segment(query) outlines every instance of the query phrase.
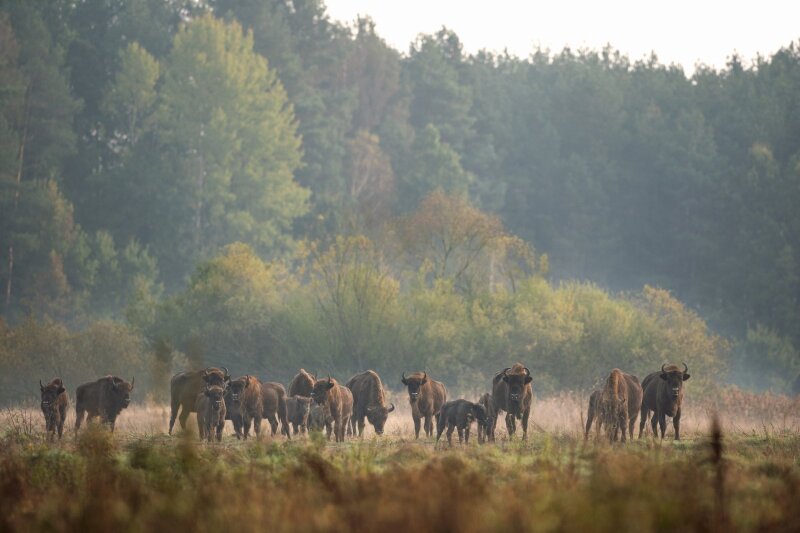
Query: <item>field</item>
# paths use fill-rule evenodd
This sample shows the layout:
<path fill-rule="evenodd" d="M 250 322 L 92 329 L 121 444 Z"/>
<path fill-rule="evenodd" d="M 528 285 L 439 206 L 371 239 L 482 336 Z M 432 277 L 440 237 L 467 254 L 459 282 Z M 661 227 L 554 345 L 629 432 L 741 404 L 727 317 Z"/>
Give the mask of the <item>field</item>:
<path fill-rule="evenodd" d="M 6 409 L 0 417 L 0 531 L 152 531 L 179 530 L 212 531 L 227 528 L 242 531 L 588 531 L 800 531 L 800 402 L 783 397 L 754 395 L 730 389 L 715 401 L 687 402 L 682 441 L 644 439 L 613 447 L 596 435 L 585 443 L 581 432 L 585 395 L 565 394 L 536 401 L 528 442 L 508 438 L 500 428 L 496 444 L 447 447 L 430 439 L 415 440 L 405 400 L 396 394 L 397 411 L 390 416 L 386 435 L 377 438 L 369 427 L 365 438 L 334 445 L 318 434 L 305 438 L 237 442 L 229 428 L 221 444 L 200 444 L 193 430 L 172 438 L 165 434 L 168 410 L 161 405 L 133 406 L 122 413 L 115 435 L 93 426 L 76 437 L 71 424 L 61 443 L 48 444 L 43 436 L 41 415 L 33 409 Z M 718 413 L 721 429 L 714 438 L 711 429 L 713 413 Z"/>

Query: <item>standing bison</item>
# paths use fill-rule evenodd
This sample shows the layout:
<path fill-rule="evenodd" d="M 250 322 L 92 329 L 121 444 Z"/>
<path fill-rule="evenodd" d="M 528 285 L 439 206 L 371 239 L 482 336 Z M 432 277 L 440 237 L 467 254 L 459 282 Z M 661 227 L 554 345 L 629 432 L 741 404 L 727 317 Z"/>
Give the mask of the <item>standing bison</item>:
<path fill-rule="evenodd" d="M 497 374 L 493 379 L 493 391 L 492 395 L 498 411 L 506 411 L 506 424 L 509 438 L 513 437 L 516 429 L 516 419 L 521 419 L 523 432 L 523 440 L 527 438 L 527 430 L 533 396 L 531 383 L 532 379 L 529 369 L 520 363 L 516 363 L 511 368 L 507 368 Z"/>
<path fill-rule="evenodd" d="M 261 422 L 263 417 L 262 386 L 261 382 L 253 376 L 247 375 L 229 382 L 231 412 L 227 414 L 233 422 L 235 430 L 237 425 L 237 418 L 240 422 L 244 440 L 247 440 L 252 422 L 257 440 L 260 436 Z"/>
<path fill-rule="evenodd" d="M 664 438 L 666 427 L 666 416 L 672 417 L 675 434 L 674 439 L 679 440 L 681 409 L 684 392 L 684 382 L 689 379 L 688 367 L 685 363 L 683 372 L 675 365 L 662 365 L 661 371 L 649 374 L 642 383 L 644 393 L 641 408 L 641 416 L 639 438 L 641 437 L 650 411 L 653 411 L 652 426 L 653 434 L 657 436 L 657 424 L 661 428 L 661 438 Z"/>
<path fill-rule="evenodd" d="M 636 377 L 615 368 L 611 372 L 601 393 L 599 400 L 599 410 L 610 441 L 614 443 L 618 438 L 621 429 L 621 439 L 624 443 L 628 434 L 633 438 L 633 430 L 642 402 L 643 393 L 641 385 Z"/>
<path fill-rule="evenodd" d="M 40 380 L 41 403 L 40 406 L 45 419 L 46 431 L 50 440 L 54 440 L 56 431 L 57 431 L 59 440 L 62 438 L 63 428 L 67 413 L 68 405 L 68 396 L 61 378 L 54 378 L 51 382 L 44 386 Z"/>
<path fill-rule="evenodd" d="M 486 412 L 486 419 L 484 424 L 478 424 L 478 437 L 479 443 L 483 443 L 484 441 L 495 442 L 495 432 L 497 417 L 497 408 L 493 398 L 490 393 L 486 393 L 481 396 L 478 403 L 483 406 Z"/>
<path fill-rule="evenodd" d="M 170 397 L 171 410 L 168 433 L 172 434 L 175 421 L 180 408 L 180 415 L 179 420 L 181 429 L 185 429 L 187 420 L 191 412 L 195 412 L 197 396 L 205 391 L 206 387 L 221 386 L 224 390 L 231 377 L 225 367 L 219 368 L 211 367 L 203 370 L 176 373 L 170 380 Z"/>
<path fill-rule="evenodd" d="M 287 411 L 287 418 L 293 429 L 293 433 L 296 435 L 300 432 L 305 432 L 308 426 L 308 422 L 312 401 L 310 397 L 300 396 L 293 396 L 286 399 Z"/>
<path fill-rule="evenodd" d="M 415 428 L 415 438 L 419 438 L 421 421 L 424 417 L 424 428 L 426 436 L 430 437 L 433 433 L 433 416 L 438 421 L 441 408 L 447 399 L 447 391 L 443 383 L 429 378 L 425 372 L 415 372 L 406 377 L 403 372 L 401 381 L 408 389 L 412 417 Z"/>
<path fill-rule="evenodd" d="M 596 426 L 596 430 L 598 434 L 602 427 L 604 416 L 602 409 L 603 406 L 602 399 L 603 390 L 594 390 L 590 396 L 589 401 L 585 431 L 585 440 L 588 440 L 588 436 L 595 418 L 597 419 Z"/>
<path fill-rule="evenodd" d="M 394 404 L 386 405 L 385 398 L 385 392 L 380 378 L 377 373 L 371 370 L 367 370 L 350 378 L 346 384 L 353 394 L 353 415 L 351 419 L 352 433 L 356 435 L 356 426 L 358 430 L 358 436 L 362 436 L 365 425 L 365 417 L 373 426 L 378 435 L 383 434 L 385 424 L 389 414 L 395 409 Z"/>
<path fill-rule="evenodd" d="M 262 394 L 263 416 L 270 423 L 272 436 L 276 435 L 278 426 L 278 420 L 281 424 L 281 432 L 289 439 L 291 439 L 289 427 L 287 401 L 286 400 L 286 390 L 282 384 L 273 382 L 267 382 L 262 384 Z"/>
<path fill-rule="evenodd" d="M 224 389 L 219 386 L 215 385 L 206 388 L 206 390 L 197 396 L 195 408 L 197 415 L 197 420 L 200 440 L 207 439 L 210 443 L 215 433 L 217 441 L 221 441 L 226 417 L 226 408 L 224 398 Z"/>
<path fill-rule="evenodd" d="M 109 375 L 92 382 L 81 385 L 76 389 L 76 431 L 80 429 L 85 413 L 89 422 L 96 417 L 100 417 L 101 422 L 109 424 L 112 431 L 115 427 L 115 422 L 120 412 L 130 404 L 130 396 L 134 387 L 135 378 L 129 383 L 121 378 Z"/>
<path fill-rule="evenodd" d="M 328 376 L 327 380 L 320 380 L 315 383 L 311 393 L 311 397 L 315 403 L 323 407 L 326 414 L 326 418 L 331 417 L 333 424 L 333 429 L 336 443 L 344 441 L 346 427 L 352 415 L 353 401 L 353 397 L 350 389 L 339 385 L 337 381 Z M 327 436 L 330 440 L 331 429 L 330 425 L 327 425 Z"/>
<path fill-rule="evenodd" d="M 301 396 L 310 397 L 316 381 L 316 377 L 305 370 L 301 368 L 291 381 L 288 387 L 288 396 Z"/>
<path fill-rule="evenodd" d="M 464 399 L 460 399 L 452 401 L 446 402 L 442 407 L 440 415 L 437 421 L 437 432 L 436 441 L 438 442 L 446 426 L 447 428 L 447 437 L 449 445 L 452 446 L 452 433 L 455 428 L 458 433 L 459 443 L 464 442 L 468 444 L 471 423 L 476 420 L 479 427 L 486 424 L 486 410 L 484 406 L 478 403 L 474 403 Z"/>

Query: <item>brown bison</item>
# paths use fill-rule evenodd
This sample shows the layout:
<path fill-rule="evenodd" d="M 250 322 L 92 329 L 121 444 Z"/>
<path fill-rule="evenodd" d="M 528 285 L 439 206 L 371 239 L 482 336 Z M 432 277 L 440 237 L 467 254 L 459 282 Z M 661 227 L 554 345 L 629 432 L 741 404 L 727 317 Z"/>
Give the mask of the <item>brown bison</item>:
<path fill-rule="evenodd" d="M 495 442 L 495 432 L 497 417 L 497 407 L 491 394 L 487 393 L 481 396 L 478 403 L 483 406 L 486 412 L 486 420 L 484 424 L 478 424 L 478 437 L 479 443 L 483 443 L 484 441 Z"/>
<path fill-rule="evenodd" d="M 86 413 L 88 422 L 99 416 L 101 422 L 109 424 L 112 431 L 115 427 L 115 422 L 120 412 L 130 404 L 130 396 L 134 388 L 135 378 L 129 383 L 121 378 L 109 375 L 98 380 L 80 385 L 76 390 L 76 432 L 80 427 Z"/>
<path fill-rule="evenodd" d="M 197 396 L 195 408 L 197 414 L 197 418 L 200 440 L 206 439 L 210 442 L 214 434 L 216 434 L 216 440 L 221 442 L 226 416 L 226 408 L 224 398 L 225 390 L 220 386 L 215 385 L 207 387 L 205 391 L 201 393 Z"/>
<path fill-rule="evenodd" d="M 293 429 L 293 433 L 296 435 L 300 432 L 305 432 L 308 426 L 308 422 L 310 411 L 312 401 L 310 397 L 300 396 L 293 396 L 286 399 L 287 411 L 287 418 Z"/>
<path fill-rule="evenodd" d="M 51 382 L 44 386 L 40 380 L 41 403 L 40 406 L 45 419 L 46 429 L 50 440 L 54 440 L 56 431 L 57 431 L 59 440 L 62 438 L 63 428 L 67 413 L 68 405 L 68 396 L 61 378 L 54 378 Z"/>
<path fill-rule="evenodd" d="M 289 439 L 291 439 L 289 428 L 288 413 L 286 398 L 286 390 L 282 384 L 274 382 L 267 382 L 262 384 L 262 393 L 263 417 L 267 419 L 270 424 L 272 437 L 277 433 L 278 421 L 281 423 L 281 432 Z"/>
<path fill-rule="evenodd" d="M 529 369 L 520 363 L 516 363 L 510 368 L 506 368 L 493 378 L 493 390 L 492 395 L 497 407 L 498 413 L 503 410 L 507 413 L 505 419 L 509 438 L 513 437 L 516 429 L 516 419 L 521 419 L 523 432 L 523 440 L 527 438 L 527 430 L 533 396 L 531 383 L 532 379 Z"/>
<path fill-rule="evenodd" d="M 310 396 L 317 378 L 312 374 L 308 373 L 306 370 L 301 368 L 291 381 L 288 387 L 288 396 L 303 396 L 310 397 Z"/>
<path fill-rule="evenodd" d="M 312 404 L 310 408 L 308 420 L 308 429 L 311 431 L 321 431 L 326 428 L 327 434 L 330 435 L 332 430 L 333 423 L 333 419 L 329 411 L 326 406 L 316 404 Z"/>
<path fill-rule="evenodd" d="M 356 435 L 356 427 L 358 431 L 358 436 L 362 436 L 365 425 L 365 417 L 373 426 L 378 435 L 383 434 L 385 424 L 389 414 L 395 409 L 394 404 L 386 405 L 384 389 L 380 378 L 377 373 L 371 370 L 367 370 L 350 378 L 345 386 L 351 390 L 353 397 L 353 415 L 351 419 L 352 433 Z"/>
<path fill-rule="evenodd" d="M 601 429 L 604 418 L 602 410 L 603 404 L 601 403 L 603 390 L 594 390 L 590 396 L 585 430 L 585 440 L 588 440 L 588 436 L 595 418 L 598 419 L 595 428 L 598 433 Z"/>
<path fill-rule="evenodd" d="M 637 378 L 618 369 L 613 369 L 608 378 L 601 395 L 601 405 L 600 409 L 610 442 L 617 441 L 621 429 L 621 439 L 624 443 L 628 434 L 633 438 L 633 430 L 642 404 L 643 390 Z"/>
<path fill-rule="evenodd" d="M 230 390 L 230 405 L 233 411 L 230 415 L 236 429 L 237 417 L 240 417 L 242 437 L 246 440 L 249 436 L 249 432 L 252 422 L 257 439 L 260 437 L 261 423 L 263 417 L 262 384 L 255 376 L 246 375 L 230 382 L 228 386 Z"/>
<path fill-rule="evenodd" d="M 690 378 L 687 365 L 683 363 L 684 368 L 683 372 L 675 365 L 662 365 L 661 371 L 649 374 L 641 384 L 644 391 L 643 400 L 641 406 L 641 416 L 639 436 L 641 438 L 649 413 L 653 410 L 652 426 L 653 434 L 657 436 L 657 423 L 660 427 L 663 440 L 666 428 L 666 416 L 672 417 L 675 432 L 674 439 L 679 441 L 679 433 L 681 413 L 681 407 L 684 394 L 684 382 Z"/>
<path fill-rule="evenodd" d="M 337 381 L 328 376 L 327 380 L 320 380 L 315 383 L 311 393 L 311 397 L 315 403 L 324 407 L 328 413 L 333 422 L 333 428 L 336 442 L 340 442 L 344 441 L 345 431 L 352 414 L 353 402 L 353 397 L 350 389 L 339 385 Z M 330 424 L 327 427 L 327 436 L 330 440 L 331 429 Z"/>
<path fill-rule="evenodd" d="M 415 428 L 415 438 L 419 438 L 421 421 L 424 417 L 424 428 L 426 436 L 432 436 L 434 427 L 432 419 L 435 416 L 438 423 L 441 408 L 447 399 L 447 390 L 443 383 L 429 378 L 425 372 L 415 372 L 406 377 L 403 372 L 401 381 L 408 389 L 412 417 Z"/>
<path fill-rule="evenodd" d="M 449 445 L 452 446 L 452 433 L 455 428 L 458 432 L 459 443 L 463 442 L 468 443 L 471 423 L 476 420 L 479 426 L 486 424 L 486 410 L 483 405 L 462 399 L 446 402 L 442 407 L 437 423 L 437 432 L 436 441 L 438 442 L 446 426 L 447 428 L 447 437 Z"/>
<path fill-rule="evenodd" d="M 219 386 L 224 389 L 229 381 L 230 377 L 226 368 L 209 367 L 203 370 L 176 373 L 170 380 L 170 397 L 171 410 L 168 433 L 172 434 L 175 421 L 180 408 L 180 415 L 179 420 L 181 429 L 185 429 L 187 420 L 190 413 L 195 411 L 197 396 L 210 386 Z"/>

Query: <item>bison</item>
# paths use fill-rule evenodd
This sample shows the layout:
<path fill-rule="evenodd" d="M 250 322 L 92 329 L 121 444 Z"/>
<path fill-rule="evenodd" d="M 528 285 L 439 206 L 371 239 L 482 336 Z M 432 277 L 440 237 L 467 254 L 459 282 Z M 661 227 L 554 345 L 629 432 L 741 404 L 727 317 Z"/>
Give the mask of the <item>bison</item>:
<path fill-rule="evenodd" d="M 486 420 L 484 424 L 478 424 L 478 437 L 479 443 L 483 443 L 484 441 L 495 442 L 495 432 L 497 417 L 497 407 L 491 394 L 487 393 L 481 396 L 478 403 L 483 406 L 486 412 Z"/>
<path fill-rule="evenodd" d="M 279 420 L 281 424 L 281 432 L 289 439 L 291 439 L 289 428 L 288 413 L 286 398 L 286 390 L 282 384 L 273 382 L 267 382 L 262 384 L 262 395 L 263 415 L 270 423 L 272 436 L 276 435 Z"/>
<path fill-rule="evenodd" d="M 179 420 L 181 429 L 185 429 L 189 414 L 195 410 L 197 396 L 210 386 L 219 386 L 224 389 L 230 380 L 230 376 L 226 368 L 209 367 L 203 370 L 176 373 L 170 380 L 170 397 L 171 410 L 168 433 L 172 434 L 175 421 L 180 408 L 180 415 Z"/>
<path fill-rule="evenodd" d="M 472 421 L 477 420 L 479 427 L 486 424 L 487 415 L 485 407 L 478 403 L 474 403 L 464 399 L 459 399 L 452 401 L 446 402 L 442 407 L 437 423 L 437 432 L 436 441 L 438 442 L 446 426 L 447 428 L 447 437 L 449 445 L 452 446 L 452 433 L 455 428 L 458 432 L 459 443 L 463 442 L 468 443 L 470 428 Z"/>
<path fill-rule="evenodd" d="M 329 436 L 332 430 L 333 420 L 327 407 L 317 404 L 313 404 L 310 408 L 308 420 L 308 427 L 310 431 L 321 431 L 326 428 Z"/>
<path fill-rule="evenodd" d="M 109 424 L 113 432 L 116 420 L 121 411 L 130 405 L 130 396 L 134 388 L 135 377 L 129 383 L 121 378 L 109 375 L 98 380 L 80 385 L 76 390 L 76 431 L 80 429 L 85 413 L 89 422 L 96 417 L 100 417 L 101 422 Z"/>
<path fill-rule="evenodd" d="M 642 382 L 642 387 L 644 392 L 641 407 L 641 414 L 639 438 L 641 438 L 650 411 L 653 411 L 652 426 L 653 434 L 657 436 L 657 423 L 660 427 L 663 440 L 666 428 L 666 416 L 672 417 L 675 432 L 674 439 L 680 440 L 679 434 L 682 402 L 684 394 L 684 382 L 690 378 L 687 365 L 683 362 L 684 370 L 682 371 L 675 365 L 662 365 L 661 371 L 649 374 Z"/>
<path fill-rule="evenodd" d="M 602 402 L 602 390 L 594 390 L 590 396 L 585 430 L 585 440 L 588 440 L 588 436 L 595 418 L 597 419 L 596 430 L 600 432 L 604 418 L 602 410 L 603 405 Z"/>
<path fill-rule="evenodd" d="M 311 397 L 315 403 L 324 407 L 332 420 L 336 443 L 344 441 L 345 431 L 352 414 L 353 402 L 353 397 L 350 389 L 342 386 L 334 379 L 328 376 L 327 380 L 320 380 L 315 383 L 311 393 Z M 327 424 L 327 436 L 330 440 L 331 426 Z"/>
<path fill-rule="evenodd" d="M 262 384 L 255 376 L 246 375 L 230 382 L 229 386 L 230 392 L 230 405 L 233 412 L 229 414 L 236 430 L 237 422 L 237 417 L 240 417 L 241 431 L 244 439 L 248 439 L 251 422 L 253 425 L 257 440 L 260 437 L 261 423 L 263 417 Z"/>
<path fill-rule="evenodd" d="M 293 429 L 293 433 L 296 435 L 300 432 L 305 432 L 308 426 L 308 422 L 310 411 L 312 401 L 310 397 L 302 396 L 292 396 L 286 399 L 287 411 L 287 418 Z"/>
<path fill-rule="evenodd" d="M 353 397 L 353 415 L 351 419 L 352 432 L 355 436 L 357 426 L 358 436 L 362 436 L 365 425 L 365 417 L 373 426 L 378 435 L 383 434 L 385 424 L 389 414 L 395 409 L 394 404 L 386 405 L 385 398 L 385 391 L 380 378 L 377 373 L 371 370 L 367 370 L 350 378 L 345 386 L 351 390 Z"/>
<path fill-rule="evenodd" d="M 221 442 L 226 416 L 226 407 L 224 399 L 225 390 L 221 386 L 216 385 L 207 387 L 205 391 L 198 394 L 195 406 L 200 439 L 207 439 L 210 443 L 215 432 L 216 434 L 216 440 Z"/>
<path fill-rule="evenodd" d="M 303 396 L 310 397 L 316 381 L 316 377 L 305 370 L 301 368 L 291 381 L 288 387 L 288 396 Z"/>
<path fill-rule="evenodd" d="M 61 378 L 55 378 L 46 385 L 43 385 L 40 379 L 41 402 L 40 406 L 45 419 L 46 431 L 51 441 L 55 439 L 55 434 L 57 431 L 59 440 L 62 438 L 63 428 L 67 413 L 68 405 L 68 396 Z"/>
<path fill-rule="evenodd" d="M 611 371 L 601 395 L 601 400 L 602 405 L 600 409 L 610 442 L 616 441 L 621 430 L 621 438 L 624 443 L 628 433 L 633 439 L 633 429 L 642 403 L 643 391 L 638 379 L 632 375 L 624 373 L 616 368 Z"/>
<path fill-rule="evenodd" d="M 447 390 L 443 383 L 429 378 L 426 372 L 414 372 L 408 377 L 402 374 L 401 382 L 408 388 L 410 406 L 415 428 L 415 438 L 419 438 L 421 421 L 424 417 L 424 428 L 427 438 L 433 435 L 433 416 L 438 422 L 441 408 L 447 399 Z"/>
<path fill-rule="evenodd" d="M 506 368 L 493 378 L 493 390 L 492 395 L 497 407 L 498 413 L 503 410 L 507 413 L 505 417 L 509 438 L 513 437 L 516 429 L 516 419 L 521 419 L 523 432 L 523 440 L 527 438 L 527 430 L 533 396 L 531 383 L 532 379 L 529 369 L 520 363 L 516 363 L 510 368 Z"/>

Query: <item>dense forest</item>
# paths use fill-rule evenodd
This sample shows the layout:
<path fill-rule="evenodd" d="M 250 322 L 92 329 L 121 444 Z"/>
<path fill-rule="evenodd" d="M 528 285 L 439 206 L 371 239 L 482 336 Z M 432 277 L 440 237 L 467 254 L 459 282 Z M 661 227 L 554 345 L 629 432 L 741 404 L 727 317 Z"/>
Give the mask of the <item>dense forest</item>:
<path fill-rule="evenodd" d="M 63 373 L 73 383 L 94 374 L 146 371 L 137 381 L 162 386 L 171 369 L 226 361 L 234 372 L 269 372 L 282 379 L 301 365 L 343 374 L 373 366 L 397 373 L 426 367 L 469 388 L 518 358 L 536 370 L 538 391 L 588 386 L 612 365 L 645 372 L 666 360 L 687 361 L 701 384 L 724 376 L 744 386 L 785 392 L 800 368 L 800 48 L 794 42 L 769 57 L 731 58 L 724 70 L 698 66 L 692 75 L 655 57 L 635 62 L 615 50 L 535 50 L 526 58 L 483 52 L 468 56 L 452 30 L 420 36 L 402 52 L 386 45 L 368 18 L 345 25 L 329 19 L 322 0 L 0 0 L 0 367 L 19 369 L 1 378 L 5 401 L 30 389 L 16 378 Z"/>

